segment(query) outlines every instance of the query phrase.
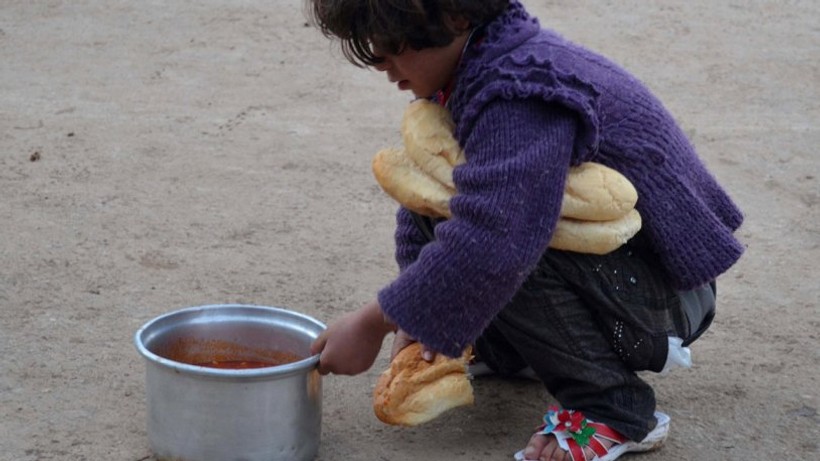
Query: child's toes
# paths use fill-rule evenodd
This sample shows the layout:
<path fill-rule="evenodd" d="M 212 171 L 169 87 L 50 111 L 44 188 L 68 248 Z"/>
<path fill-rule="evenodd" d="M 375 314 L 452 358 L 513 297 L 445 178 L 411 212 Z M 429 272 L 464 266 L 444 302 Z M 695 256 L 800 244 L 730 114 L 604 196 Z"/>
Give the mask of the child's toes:
<path fill-rule="evenodd" d="M 558 445 L 554 437 L 544 435 L 539 433 L 532 436 L 527 446 L 524 450 L 524 459 L 536 461 L 565 461 L 565 452 Z"/>
<path fill-rule="evenodd" d="M 528 444 L 524 450 L 524 456 L 525 460 L 542 460 L 541 456 L 543 452 L 545 447 L 549 444 L 549 438 L 541 434 L 536 434 L 531 437 Z"/>

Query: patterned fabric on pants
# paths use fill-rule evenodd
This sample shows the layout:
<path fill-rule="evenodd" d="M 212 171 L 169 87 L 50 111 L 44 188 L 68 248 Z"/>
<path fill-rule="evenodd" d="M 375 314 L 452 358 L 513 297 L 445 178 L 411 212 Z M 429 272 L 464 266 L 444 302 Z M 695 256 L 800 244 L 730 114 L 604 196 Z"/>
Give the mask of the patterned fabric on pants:
<path fill-rule="evenodd" d="M 666 360 L 669 336 L 676 336 L 690 341 L 701 334 L 704 328 L 693 331 L 676 291 L 670 287 L 654 255 L 637 238 L 618 250 L 604 256 L 548 250 L 518 293 L 493 321 L 475 344 L 476 355 L 491 368 L 504 375 L 511 375 L 529 366 L 544 383 L 549 391 L 564 408 L 583 411 L 590 419 L 607 424 L 633 440 L 642 440 L 657 424 L 653 415 L 656 404 L 654 390 L 635 373 L 642 370 L 661 371 Z"/>

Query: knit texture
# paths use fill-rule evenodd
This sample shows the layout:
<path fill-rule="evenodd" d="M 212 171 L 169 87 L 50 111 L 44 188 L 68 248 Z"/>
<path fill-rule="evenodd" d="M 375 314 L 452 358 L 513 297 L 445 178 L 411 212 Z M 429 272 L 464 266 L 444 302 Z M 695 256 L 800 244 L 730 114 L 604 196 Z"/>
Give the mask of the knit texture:
<path fill-rule="evenodd" d="M 450 103 L 457 136 L 468 162 L 453 171 L 458 193 L 451 201 L 452 219 L 438 223 L 435 229 L 436 241 L 426 245 L 405 209 L 397 213 L 396 256 L 402 273 L 378 294 L 384 312 L 410 335 L 436 350 L 455 357 L 472 342 L 512 297 L 545 250 L 557 222 L 568 166 L 594 160 L 620 172 L 636 186 L 639 198 L 636 207 L 643 218 L 643 230 L 675 289 L 690 289 L 712 280 L 739 260 L 744 248 L 732 235 L 742 222 L 742 214 L 708 171 L 671 115 L 643 84 L 609 60 L 544 29 L 516 0 L 512 0 L 509 10 L 486 27 L 484 39 L 467 50 L 460 65 Z"/>

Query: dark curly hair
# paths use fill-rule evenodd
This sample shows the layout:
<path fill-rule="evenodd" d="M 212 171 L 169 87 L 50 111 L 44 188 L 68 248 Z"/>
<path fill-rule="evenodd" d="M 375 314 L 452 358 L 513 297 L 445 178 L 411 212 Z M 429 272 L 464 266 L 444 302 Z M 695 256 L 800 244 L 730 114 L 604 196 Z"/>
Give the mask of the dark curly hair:
<path fill-rule="evenodd" d="M 353 64 L 362 67 L 375 65 L 383 60 L 374 54 L 374 49 L 391 54 L 398 54 L 408 47 L 415 50 L 448 45 L 461 31 L 454 29 L 450 18 L 465 18 L 473 28 L 488 22 L 504 11 L 509 4 L 509 0 L 306 0 L 307 15 L 326 37 L 339 39 L 344 56 Z"/>

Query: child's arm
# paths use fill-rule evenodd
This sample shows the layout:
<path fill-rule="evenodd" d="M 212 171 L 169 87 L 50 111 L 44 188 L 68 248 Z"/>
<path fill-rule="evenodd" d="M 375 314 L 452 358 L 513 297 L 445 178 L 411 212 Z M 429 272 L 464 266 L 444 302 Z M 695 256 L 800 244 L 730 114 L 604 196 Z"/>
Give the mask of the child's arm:
<path fill-rule="evenodd" d="M 422 248 L 427 242 L 427 240 L 414 221 L 409 210 L 400 206 L 396 216 L 397 227 L 395 233 L 395 245 L 396 243 L 395 256 L 396 260 L 401 271 L 414 262 L 415 262 Z"/>
<path fill-rule="evenodd" d="M 395 331 L 395 326 L 387 320 L 376 301 L 372 301 L 355 311 L 347 314 L 329 326 L 311 345 L 311 354 L 321 354 L 318 370 L 322 374 L 331 373 L 349 375 L 356 375 L 369 369 L 373 364 L 381 348 L 385 336 L 389 333 Z"/>
<path fill-rule="evenodd" d="M 576 134 L 577 119 L 566 109 L 535 100 L 499 100 L 485 106 L 464 146 L 467 163 L 455 169 L 454 178 L 459 193 L 451 200 L 452 219 L 437 225 L 436 240 L 427 245 L 416 261 L 408 266 L 393 283 L 378 293 L 382 310 L 402 329 L 424 344 L 449 356 L 456 356 L 479 335 L 482 330 L 513 296 L 546 249 L 557 221 Z"/>

